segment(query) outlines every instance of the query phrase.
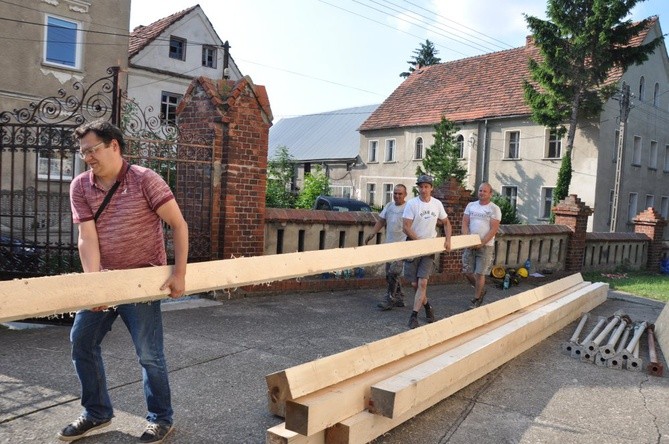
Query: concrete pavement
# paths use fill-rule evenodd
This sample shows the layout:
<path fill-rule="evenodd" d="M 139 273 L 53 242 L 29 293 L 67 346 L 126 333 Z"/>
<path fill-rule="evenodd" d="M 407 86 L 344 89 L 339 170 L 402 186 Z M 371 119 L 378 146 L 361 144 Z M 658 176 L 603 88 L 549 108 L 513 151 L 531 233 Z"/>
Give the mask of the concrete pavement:
<path fill-rule="evenodd" d="M 279 370 L 405 331 L 410 311 L 408 307 L 385 312 L 375 309 L 382 290 L 352 290 L 347 291 L 299 294 L 275 294 L 219 301 L 192 299 L 164 304 L 166 351 L 169 364 L 175 412 L 175 429 L 166 443 L 265 443 L 265 430 L 283 421 L 267 411 L 265 375 Z M 479 380 L 375 441 L 388 444 L 431 443 L 669 443 L 669 378 L 628 371 L 604 368 L 574 360 L 561 352 L 560 344 L 572 336 L 576 322 Z M 12 330 L 0 328 L 0 443 L 56 443 L 56 432 L 80 414 L 79 386 L 69 358 L 68 326 L 50 326 L 42 328 Z M 111 426 L 77 442 L 86 443 L 134 443 L 143 429 L 145 411 L 139 367 L 125 326 L 118 320 L 103 345 L 108 381 L 116 415 Z M 611 291 L 608 300 L 591 314 L 609 316 L 622 309 L 634 320 L 655 321 L 664 304 Z M 465 311 L 473 292 L 467 284 L 432 285 L 427 290 L 438 319 Z M 538 278 L 505 291 L 488 286 L 487 303 L 543 283 Z M 647 361 L 645 334 L 640 355 Z M 588 332 L 594 324 L 591 319 L 583 331 Z"/>

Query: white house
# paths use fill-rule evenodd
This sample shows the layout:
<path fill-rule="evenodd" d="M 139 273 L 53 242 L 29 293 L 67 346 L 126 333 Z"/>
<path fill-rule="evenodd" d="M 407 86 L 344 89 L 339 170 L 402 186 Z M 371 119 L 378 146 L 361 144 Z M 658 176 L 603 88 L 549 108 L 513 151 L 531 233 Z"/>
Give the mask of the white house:
<path fill-rule="evenodd" d="M 153 108 L 153 116 L 159 116 L 163 122 L 174 122 L 176 107 L 193 78 L 201 76 L 214 79 L 225 77 L 237 81 L 242 75 L 230 54 L 229 45 L 219 37 L 200 5 L 194 6 L 161 19 L 149 25 L 136 27 L 130 35 L 128 70 L 128 96 L 132 99 L 143 109 Z"/>
<path fill-rule="evenodd" d="M 529 39 L 524 47 L 418 68 L 388 97 L 361 127 L 361 157 L 366 166 L 354 172 L 367 201 L 380 187 L 398 183 L 413 187 L 416 169 L 434 140 L 434 128 L 444 115 L 460 128 L 457 136 L 463 164 L 468 168 L 467 187 L 473 190 L 483 181 L 490 182 L 494 190 L 510 199 L 522 220 L 529 223 L 547 223 L 553 203 L 552 196 L 566 141 L 557 139 L 554 133 L 530 120 L 530 107 L 524 102 L 522 82 L 529 77 L 528 58 L 538 56 L 538 50 Z M 626 72 L 611 73 L 610 80 L 621 86 L 624 82 L 631 86 L 634 96 L 626 133 L 616 231 L 631 231 L 631 218 L 648 207 L 654 207 L 666 220 L 669 209 L 669 93 L 669 61 L 663 43 L 643 65 L 630 67 Z M 579 123 L 572 155 L 573 174 L 569 193 L 577 195 L 594 210 L 588 229 L 609 232 L 616 170 L 615 155 L 621 105 L 615 98 L 608 101 L 598 120 Z M 647 27 L 631 44 L 641 44 L 663 34 L 656 16 Z"/>

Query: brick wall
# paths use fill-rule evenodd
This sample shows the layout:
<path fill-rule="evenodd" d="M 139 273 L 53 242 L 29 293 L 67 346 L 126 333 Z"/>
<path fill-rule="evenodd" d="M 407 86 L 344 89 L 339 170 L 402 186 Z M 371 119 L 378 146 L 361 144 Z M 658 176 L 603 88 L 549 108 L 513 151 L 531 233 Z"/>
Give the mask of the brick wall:
<path fill-rule="evenodd" d="M 651 240 L 648 253 L 648 257 L 646 266 L 648 270 L 655 272 L 659 271 L 663 247 L 663 232 L 664 228 L 667 223 L 654 208 L 649 208 L 636 216 L 633 221 L 635 225 L 635 233 L 644 234 Z"/>
<path fill-rule="evenodd" d="M 572 232 L 567 248 L 567 252 L 565 260 L 565 270 L 569 272 L 581 271 L 585 254 L 587 222 L 588 218 L 593 212 L 591 208 L 586 205 L 575 195 L 570 195 L 554 207 L 555 219 L 555 225 L 566 225 Z"/>
<path fill-rule="evenodd" d="M 450 222 L 452 227 L 452 235 L 460 235 L 462 231 L 462 218 L 466 207 L 469 202 L 476 200 L 471 191 L 465 188 L 459 183 L 457 179 L 452 177 L 449 181 L 436 188 L 433 192 L 433 196 L 442 201 L 446 210 Z M 461 275 L 462 267 L 462 250 L 440 254 L 439 268 L 439 272 L 449 275 Z"/>
<path fill-rule="evenodd" d="M 203 157 L 211 162 L 208 166 L 193 167 L 194 171 L 182 174 L 186 190 L 180 192 L 192 197 L 199 193 L 211 195 L 211 214 L 187 214 L 189 223 L 201 223 L 210 225 L 212 259 L 223 259 L 242 256 L 262 255 L 264 250 L 264 225 L 268 135 L 272 119 L 263 87 L 257 87 L 246 77 L 238 81 L 216 80 L 200 77 L 193 80 L 177 110 L 180 133 L 197 135 L 191 149 L 200 152 Z M 206 182 L 200 181 L 208 173 L 211 177 L 211 189 L 197 187 Z M 201 141 L 210 142 L 211 146 L 208 150 L 197 144 Z"/>

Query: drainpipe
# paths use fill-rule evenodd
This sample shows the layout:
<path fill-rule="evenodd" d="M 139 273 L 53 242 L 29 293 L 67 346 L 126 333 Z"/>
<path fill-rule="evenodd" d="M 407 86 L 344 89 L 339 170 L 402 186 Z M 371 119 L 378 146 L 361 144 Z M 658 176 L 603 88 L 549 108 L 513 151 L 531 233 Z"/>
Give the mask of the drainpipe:
<path fill-rule="evenodd" d="M 483 138 L 481 154 L 481 169 L 480 180 L 478 183 L 488 182 L 487 173 L 487 156 L 488 134 L 488 119 L 485 119 L 484 123 Z"/>

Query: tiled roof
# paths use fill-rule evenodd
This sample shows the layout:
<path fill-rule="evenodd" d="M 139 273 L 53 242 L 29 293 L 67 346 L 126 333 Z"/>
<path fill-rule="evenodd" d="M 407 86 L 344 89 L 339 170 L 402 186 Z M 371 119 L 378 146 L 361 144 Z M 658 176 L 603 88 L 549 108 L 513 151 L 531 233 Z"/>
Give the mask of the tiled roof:
<path fill-rule="evenodd" d="M 163 31 L 171 25 L 182 18 L 195 9 L 199 7 L 199 5 L 195 5 L 182 11 L 172 14 L 146 26 L 138 26 L 131 32 L 129 40 L 129 58 L 131 58 L 138 53 L 146 46 L 162 34 Z"/>
<path fill-rule="evenodd" d="M 372 113 L 379 105 L 369 105 L 360 107 L 350 108 L 323 113 L 281 119 L 271 127 L 269 134 L 269 158 L 274 157 L 281 146 L 286 146 L 295 160 L 308 161 L 329 161 L 354 159 L 360 152 L 360 135 L 357 129 Z"/>
<path fill-rule="evenodd" d="M 528 43 L 523 47 L 427 66 L 416 70 L 396 89 L 360 127 L 360 131 L 430 125 L 438 124 L 443 116 L 454 122 L 460 122 L 531 114 L 530 108 L 524 101 L 523 81 L 530 78 L 528 63 L 529 57 L 540 59 L 540 50 L 528 39 Z M 646 29 L 631 41 L 631 45 L 640 45 L 646 37 L 649 30 L 657 21 L 656 16 Z M 611 72 L 610 81 L 617 81 L 623 72 L 619 69 Z"/>

